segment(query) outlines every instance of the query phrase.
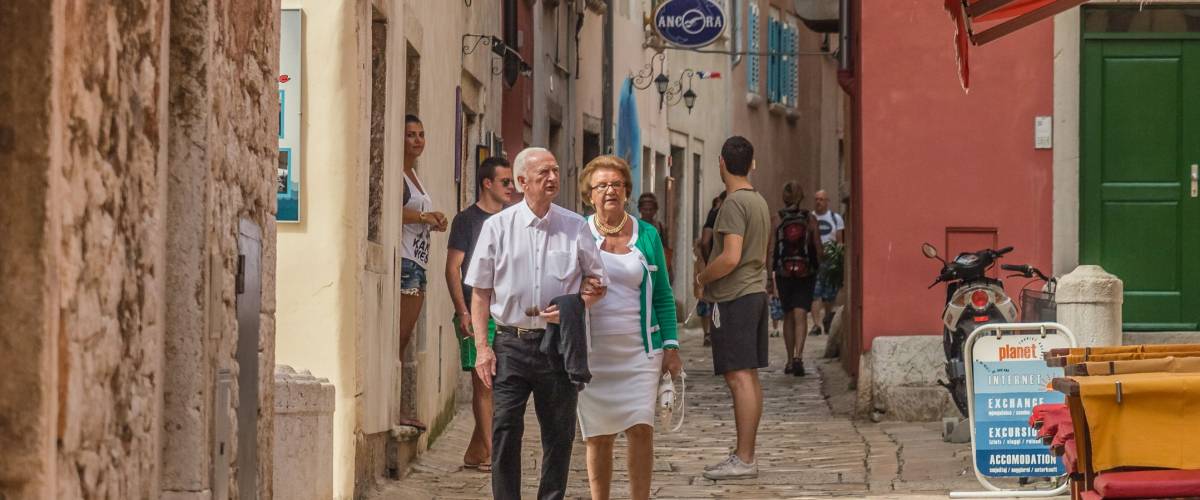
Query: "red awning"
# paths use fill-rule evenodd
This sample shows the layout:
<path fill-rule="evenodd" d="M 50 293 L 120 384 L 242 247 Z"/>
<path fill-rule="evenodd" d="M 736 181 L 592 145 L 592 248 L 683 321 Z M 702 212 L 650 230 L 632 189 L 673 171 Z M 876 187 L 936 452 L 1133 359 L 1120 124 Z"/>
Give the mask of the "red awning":
<path fill-rule="evenodd" d="M 969 89 L 969 75 L 968 52 L 969 44 L 980 45 L 990 42 L 1034 23 L 1085 3 L 1088 0 L 944 0 L 945 8 L 955 24 L 955 45 L 961 83 L 964 89 Z"/>

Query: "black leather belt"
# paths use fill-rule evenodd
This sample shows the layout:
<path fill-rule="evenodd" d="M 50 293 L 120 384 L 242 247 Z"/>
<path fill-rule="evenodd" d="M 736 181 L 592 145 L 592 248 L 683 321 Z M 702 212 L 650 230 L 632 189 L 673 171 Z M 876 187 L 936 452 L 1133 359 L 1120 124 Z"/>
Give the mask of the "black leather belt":
<path fill-rule="evenodd" d="M 539 338 L 545 333 L 545 329 L 529 329 L 504 325 L 497 325 L 496 329 L 497 333 L 516 336 L 517 338 L 522 339 L 535 340 Z"/>

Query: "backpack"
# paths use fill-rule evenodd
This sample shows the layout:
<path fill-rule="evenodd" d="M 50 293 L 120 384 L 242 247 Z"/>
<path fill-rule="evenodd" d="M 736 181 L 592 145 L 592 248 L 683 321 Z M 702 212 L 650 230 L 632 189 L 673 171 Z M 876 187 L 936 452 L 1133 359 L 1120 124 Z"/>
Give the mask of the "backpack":
<path fill-rule="evenodd" d="M 809 229 L 809 211 L 804 209 L 796 210 L 780 210 L 781 220 L 776 229 L 775 238 L 774 266 L 777 273 L 783 278 L 802 278 L 810 276 L 816 271 L 812 254 L 813 243 Z"/>

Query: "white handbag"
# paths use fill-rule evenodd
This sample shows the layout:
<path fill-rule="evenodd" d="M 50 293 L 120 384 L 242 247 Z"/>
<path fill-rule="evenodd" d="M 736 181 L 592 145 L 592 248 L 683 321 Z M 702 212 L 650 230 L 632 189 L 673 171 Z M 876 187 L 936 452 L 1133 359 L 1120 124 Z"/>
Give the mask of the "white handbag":
<path fill-rule="evenodd" d="M 659 410 L 660 418 L 667 429 L 671 432 L 676 432 L 682 427 L 685 415 L 686 373 L 681 370 L 679 377 L 680 389 L 677 400 L 674 380 L 669 372 L 663 374 L 660 380 L 658 391 Z M 679 417 L 673 428 L 671 425 L 675 409 L 679 409 Z"/>

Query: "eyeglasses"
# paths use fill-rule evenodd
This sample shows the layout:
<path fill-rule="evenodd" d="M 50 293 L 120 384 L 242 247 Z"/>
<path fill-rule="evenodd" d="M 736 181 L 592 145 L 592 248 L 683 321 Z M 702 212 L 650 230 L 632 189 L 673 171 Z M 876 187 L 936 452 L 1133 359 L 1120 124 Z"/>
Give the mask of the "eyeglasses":
<path fill-rule="evenodd" d="M 609 183 L 603 183 L 597 184 L 591 187 L 592 190 L 599 191 L 607 191 L 610 187 L 614 189 L 619 191 L 625 188 L 626 186 L 625 182 L 621 181 L 616 181 Z"/>

